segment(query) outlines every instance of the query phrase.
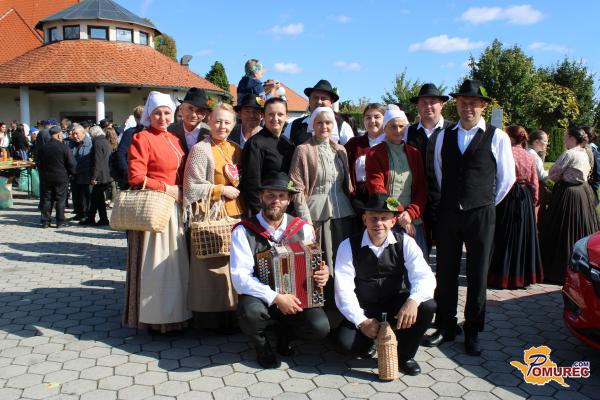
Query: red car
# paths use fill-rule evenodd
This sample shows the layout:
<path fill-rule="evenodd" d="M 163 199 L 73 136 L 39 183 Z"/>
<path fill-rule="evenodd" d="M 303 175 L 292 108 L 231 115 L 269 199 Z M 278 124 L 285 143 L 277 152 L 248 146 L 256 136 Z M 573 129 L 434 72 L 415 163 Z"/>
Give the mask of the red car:
<path fill-rule="evenodd" d="M 570 262 L 566 272 L 565 281 L 562 291 L 564 302 L 563 318 L 570 331 L 581 341 L 595 348 L 600 350 L 600 231 L 577 241 L 574 246 Z"/>

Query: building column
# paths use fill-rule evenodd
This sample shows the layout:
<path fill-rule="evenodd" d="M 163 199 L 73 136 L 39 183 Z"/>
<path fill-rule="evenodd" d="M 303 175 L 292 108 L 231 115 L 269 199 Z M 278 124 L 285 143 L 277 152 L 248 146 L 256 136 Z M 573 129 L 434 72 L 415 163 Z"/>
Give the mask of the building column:
<path fill-rule="evenodd" d="M 20 86 L 20 122 L 29 126 L 31 126 L 30 121 L 30 107 L 29 90 L 28 86 Z"/>
<path fill-rule="evenodd" d="M 105 119 L 105 95 L 104 88 L 103 86 L 99 86 L 97 87 L 96 88 L 96 121 L 98 124 L 101 120 Z"/>

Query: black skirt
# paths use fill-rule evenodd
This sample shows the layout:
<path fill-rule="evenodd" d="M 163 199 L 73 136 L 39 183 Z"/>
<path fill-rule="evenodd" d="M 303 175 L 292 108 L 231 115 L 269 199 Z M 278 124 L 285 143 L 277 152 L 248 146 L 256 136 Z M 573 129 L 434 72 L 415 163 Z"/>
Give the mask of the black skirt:
<path fill-rule="evenodd" d="M 541 283 L 543 279 L 542 263 L 535 218 L 535 210 L 531 193 L 529 189 L 516 183 L 496 209 L 496 221 L 494 245 L 490 268 L 488 274 L 488 287 L 493 288 L 508 289 L 523 288 L 531 284 Z"/>
<path fill-rule="evenodd" d="M 600 223 L 595 208 L 595 202 L 592 190 L 588 183 L 574 185 L 564 182 L 558 182 L 554 186 L 550 203 L 546 211 L 540 214 L 540 246 L 542 254 L 542 262 L 544 269 L 544 281 L 563 285 L 565 272 L 574 243 L 578 240 L 598 231 Z"/>

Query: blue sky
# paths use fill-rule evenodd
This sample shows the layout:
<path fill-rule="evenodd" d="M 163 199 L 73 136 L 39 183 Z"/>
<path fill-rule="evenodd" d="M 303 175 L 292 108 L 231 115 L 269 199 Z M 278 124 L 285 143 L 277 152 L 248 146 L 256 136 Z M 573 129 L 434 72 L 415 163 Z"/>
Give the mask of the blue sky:
<path fill-rule="evenodd" d="M 243 63 L 250 58 L 259 58 L 268 69 L 265 77 L 280 80 L 298 92 L 324 78 L 339 88 L 342 100 L 366 97 L 378 102 L 383 93 L 391 88 L 396 74 L 406 69 L 409 78 L 438 83 L 443 82 L 451 88 L 467 71 L 465 64 L 471 54 L 476 57 L 496 37 L 506 45 L 518 44 L 540 66 L 553 64 L 567 56 L 572 59 L 583 59 L 592 71 L 600 71 L 600 56 L 596 20 L 600 13 L 600 2 L 574 0 L 569 2 L 547 1 L 508 2 L 504 1 L 390 1 L 386 0 L 342 1 L 283 0 L 262 2 L 170 0 L 116 0 L 123 6 L 135 13 L 150 18 L 158 28 L 176 39 L 179 57 L 187 53 L 194 56 L 189 67 L 203 77 L 216 59 L 223 63 L 231 83 L 237 83 L 243 74 Z"/>

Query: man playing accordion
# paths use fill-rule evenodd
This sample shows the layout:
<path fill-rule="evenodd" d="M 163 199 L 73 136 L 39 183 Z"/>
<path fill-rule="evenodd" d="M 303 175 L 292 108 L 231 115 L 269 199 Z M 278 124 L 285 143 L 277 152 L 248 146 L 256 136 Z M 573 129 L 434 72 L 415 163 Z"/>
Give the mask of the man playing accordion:
<path fill-rule="evenodd" d="M 256 348 L 258 363 L 265 368 L 276 368 L 280 364 L 267 339 L 265 332 L 270 325 L 277 323 L 277 352 L 285 356 L 293 354 L 293 350 L 289 345 L 289 340 L 298 338 L 309 341 L 319 340 L 327 336 L 330 329 L 327 317 L 322 308 L 316 307 L 303 309 L 299 298 L 292 294 L 281 294 L 262 282 L 257 275 L 257 255 L 283 243 L 305 242 L 314 241 L 314 230 L 308 223 L 285 213 L 290 201 L 290 194 L 296 192 L 287 174 L 278 171 L 263 181 L 260 194 L 261 210 L 256 216 L 239 224 L 232 231 L 230 264 L 232 283 L 239 296 L 237 314 L 241 330 L 250 337 Z M 324 287 L 329 277 L 329 269 L 325 266 L 314 271 L 312 279 L 317 286 Z"/>

